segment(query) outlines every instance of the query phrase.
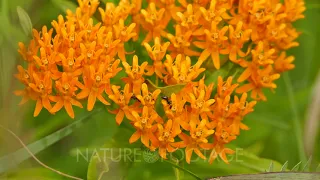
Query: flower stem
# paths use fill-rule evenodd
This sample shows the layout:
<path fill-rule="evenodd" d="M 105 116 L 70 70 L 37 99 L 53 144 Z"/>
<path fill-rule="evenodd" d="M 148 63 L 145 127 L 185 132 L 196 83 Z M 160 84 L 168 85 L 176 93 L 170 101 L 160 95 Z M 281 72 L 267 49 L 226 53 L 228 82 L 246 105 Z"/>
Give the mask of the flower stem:
<path fill-rule="evenodd" d="M 203 180 L 201 178 L 192 172 L 180 166 L 179 166 L 172 162 L 168 160 L 165 160 L 164 158 L 164 162 L 168 163 L 176 168 L 177 168 L 189 174 L 194 177 L 194 178 L 198 180 Z"/>
<path fill-rule="evenodd" d="M 301 125 L 299 119 L 300 116 L 299 115 L 296 103 L 295 101 L 293 89 L 290 78 L 288 74 L 289 73 L 284 73 L 283 78 L 284 76 L 284 80 L 289 98 L 290 103 L 291 107 L 291 110 L 293 114 L 293 124 L 298 148 L 300 161 L 305 162 L 307 160 L 303 144 L 302 135 Z"/>

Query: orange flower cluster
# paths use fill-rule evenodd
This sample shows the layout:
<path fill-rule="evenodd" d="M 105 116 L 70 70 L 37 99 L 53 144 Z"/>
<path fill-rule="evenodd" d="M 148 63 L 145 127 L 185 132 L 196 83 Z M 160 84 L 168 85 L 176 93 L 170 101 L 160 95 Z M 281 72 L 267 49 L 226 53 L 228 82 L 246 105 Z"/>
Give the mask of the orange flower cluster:
<path fill-rule="evenodd" d="M 87 110 L 92 111 L 97 100 L 108 106 L 112 102 L 119 107 L 114 110 L 109 110 L 115 117 L 117 124 L 121 124 L 126 117 L 136 130 L 128 141 L 132 143 L 141 139 L 142 144 L 154 151 L 158 150 L 161 157 L 166 159 L 168 151 L 170 153 L 185 147 L 186 161 L 190 163 L 193 152 L 203 159 L 207 158 L 203 153 L 204 149 L 210 151 L 209 162 L 219 157 L 228 164 L 227 155 L 235 152 L 225 146 L 237 138 L 241 131 L 250 129 L 241 122 L 247 114 L 252 112 L 257 100 L 267 100 L 262 91 L 266 87 L 273 90 L 277 87 L 274 81 L 280 77 L 280 73 L 294 68 L 293 61 L 295 57 L 286 55 L 285 50 L 298 45 L 295 41 L 299 34 L 291 23 L 302 18 L 305 8 L 303 0 L 285 0 L 283 4 L 278 0 L 196 0 L 192 1 L 180 0 L 148 0 L 147 7 L 143 7 L 142 0 L 120 0 L 119 4 L 107 3 L 105 9 L 99 8 L 102 22 L 95 24 L 93 18 L 99 4 L 99 0 L 78 0 L 79 6 L 74 14 L 68 9 L 66 19 L 59 15 L 58 21 L 52 21 L 53 30 L 43 27 L 41 33 L 33 29 L 33 39 L 27 47 L 21 42 L 19 52 L 28 64 L 26 69 L 19 65 L 17 77 L 25 86 L 24 90 L 15 92 L 23 97 L 22 103 L 29 99 L 37 101 L 34 115 L 37 116 L 43 107 L 53 114 L 64 107 L 71 118 L 75 117 L 72 106 L 82 107 L 81 100 L 87 100 Z M 218 77 L 217 84 L 206 84 L 204 73 L 208 74 L 211 63 L 217 72 L 226 62 L 230 62 L 243 71 L 239 77 Z M 127 61 L 126 55 L 131 54 L 126 52 L 127 42 L 131 41 L 147 51 L 143 54 L 135 55 Z M 120 78 L 123 83 L 110 81 L 115 77 Z M 156 85 L 150 83 L 152 79 L 156 81 Z M 251 98 L 246 94 L 251 91 Z M 160 84 L 165 87 L 156 87 Z M 148 57 L 142 56 L 148 53 Z M 171 91 L 166 89 L 176 89 Z"/>

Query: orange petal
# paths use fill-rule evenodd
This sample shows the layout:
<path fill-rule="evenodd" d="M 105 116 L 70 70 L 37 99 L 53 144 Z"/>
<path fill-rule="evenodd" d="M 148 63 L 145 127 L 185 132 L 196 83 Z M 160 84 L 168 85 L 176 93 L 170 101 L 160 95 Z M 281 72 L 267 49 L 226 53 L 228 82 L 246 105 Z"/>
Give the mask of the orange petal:
<path fill-rule="evenodd" d="M 34 117 L 38 116 L 41 111 L 43 107 L 41 99 L 38 99 L 36 105 L 34 112 Z"/>
<path fill-rule="evenodd" d="M 186 161 L 189 165 L 191 161 L 192 152 L 193 154 L 193 149 L 186 148 L 185 153 L 186 151 Z"/>
<path fill-rule="evenodd" d="M 86 88 L 86 90 L 82 90 L 78 95 L 77 93 L 77 99 L 83 99 L 89 96 L 90 90 L 89 92 Z"/>
<path fill-rule="evenodd" d="M 137 141 L 140 137 L 141 136 L 141 132 L 139 131 L 137 131 L 130 137 L 129 142 L 130 144 Z"/>
<path fill-rule="evenodd" d="M 88 99 L 87 110 L 90 111 L 92 110 L 95 104 L 97 96 L 95 92 L 90 92 Z"/>
<path fill-rule="evenodd" d="M 55 113 L 56 112 L 57 112 L 63 107 L 64 103 L 62 99 L 58 101 L 51 110 L 51 112 Z"/>
<path fill-rule="evenodd" d="M 246 68 L 245 70 L 240 76 L 237 81 L 240 82 L 242 82 L 249 78 L 252 73 L 251 68 Z"/>
<path fill-rule="evenodd" d="M 106 105 L 110 105 L 110 103 L 104 99 L 104 97 L 100 94 L 96 97 L 100 100 L 99 101 Z"/>
<path fill-rule="evenodd" d="M 64 105 L 65 109 L 70 117 L 73 119 L 74 119 L 74 112 L 72 106 L 72 104 L 68 101 L 64 101 Z"/>
<path fill-rule="evenodd" d="M 119 110 L 119 111 L 116 116 L 116 121 L 119 126 L 123 120 L 124 116 L 124 111 L 123 110 Z"/>
<path fill-rule="evenodd" d="M 204 62 L 210 55 L 211 54 L 209 50 L 207 49 L 205 49 L 201 54 L 199 58 L 199 61 Z"/>

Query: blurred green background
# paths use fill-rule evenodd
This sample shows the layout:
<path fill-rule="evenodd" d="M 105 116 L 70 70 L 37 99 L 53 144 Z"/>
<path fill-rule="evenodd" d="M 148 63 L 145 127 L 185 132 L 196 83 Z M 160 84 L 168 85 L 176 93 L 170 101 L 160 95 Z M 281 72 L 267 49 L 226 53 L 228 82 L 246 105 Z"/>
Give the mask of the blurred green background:
<path fill-rule="evenodd" d="M 241 148 L 238 153 L 240 161 L 232 160 L 229 166 L 220 161 L 216 161 L 211 165 L 202 161 L 198 161 L 189 165 L 182 163 L 178 164 L 201 177 L 209 177 L 242 173 L 257 173 L 268 169 L 270 162 L 274 160 L 275 170 L 280 170 L 280 165 L 288 161 L 288 169 L 291 169 L 302 160 L 304 165 L 312 154 L 311 170 L 315 171 L 320 162 L 320 134 L 319 130 L 320 116 L 316 113 L 320 108 L 320 84 L 319 72 L 320 66 L 320 0 L 307 0 L 306 18 L 295 23 L 295 27 L 302 33 L 298 40 L 300 46 L 290 50 L 287 54 L 294 55 L 296 68 L 277 81 L 278 87 L 275 93 L 267 92 L 268 102 L 259 102 L 253 113 L 246 117 L 245 122 L 251 129 L 242 133 L 237 140 L 231 146 Z M 23 106 L 18 106 L 20 98 L 13 95 L 14 90 L 22 87 L 13 76 L 16 71 L 16 65 L 23 63 L 17 51 L 19 41 L 27 42 L 28 38 L 24 34 L 20 24 L 16 9 L 18 5 L 27 11 L 32 21 L 34 28 L 39 30 L 44 24 L 51 28 L 51 21 L 60 14 L 64 14 L 64 9 L 77 2 L 73 1 L 56 0 L 1 0 L 0 7 L 0 96 L 0 124 L 10 129 L 15 133 L 27 144 L 34 142 L 76 121 L 70 119 L 63 110 L 53 116 L 43 110 L 38 117 L 33 118 L 34 102 L 30 102 Z M 115 123 L 114 117 L 104 110 L 99 113 L 88 118 L 84 124 L 77 128 L 69 135 L 50 146 L 43 141 L 34 149 L 46 147 L 43 151 L 36 154 L 39 159 L 49 166 L 65 173 L 86 179 L 89 162 L 83 158 L 77 159 L 77 154 L 89 152 L 89 154 L 103 146 L 110 147 L 113 140 L 112 146 L 133 148 L 137 146 L 127 144 L 131 132 L 127 132 L 125 125 L 118 127 Z M 173 179 L 177 178 L 188 179 L 193 177 L 186 173 L 173 168 L 169 163 L 158 161 L 154 163 L 146 162 L 140 157 L 141 162 L 129 163 L 117 163 L 109 164 L 110 172 L 105 174 L 101 179 L 117 178 L 124 176 L 133 179 Z M 17 166 L 5 172 L 0 174 L 0 179 L 67 179 L 42 167 L 33 158 L 29 158 Z M 22 147 L 20 143 L 4 130 L 0 129 L 0 157 L 4 156 L 14 152 Z M 299 143 L 296 136 L 295 122 L 299 122 L 299 128 L 301 132 L 302 146 L 308 147 L 306 155 L 302 158 L 298 152 Z M 8 159 L 0 158 L 0 170 L 12 163 Z M 88 113 L 77 108 L 75 116 L 79 118 Z M 106 171 L 105 163 L 101 168 L 99 164 L 93 167 L 96 171 Z M 24 151 L 19 158 L 28 157 Z M 319 132 L 313 135 L 313 131 Z"/>

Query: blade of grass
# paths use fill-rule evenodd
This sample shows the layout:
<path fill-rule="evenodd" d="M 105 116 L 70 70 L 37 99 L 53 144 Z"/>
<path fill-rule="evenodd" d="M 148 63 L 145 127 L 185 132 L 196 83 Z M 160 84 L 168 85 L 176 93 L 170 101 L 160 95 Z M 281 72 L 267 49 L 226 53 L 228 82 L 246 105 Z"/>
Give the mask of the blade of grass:
<path fill-rule="evenodd" d="M 299 155 L 299 157 L 302 162 L 306 162 L 307 160 L 304 148 L 302 134 L 301 125 L 299 119 L 300 116 L 299 115 L 296 103 L 295 101 L 293 89 L 290 78 L 288 74 L 289 73 L 284 73 L 283 77 L 286 87 L 290 104 L 293 117 L 293 123 L 298 149 Z"/>
<path fill-rule="evenodd" d="M 84 123 L 88 121 L 92 115 L 96 114 L 102 110 L 103 109 L 98 109 L 90 113 L 86 113 L 83 117 L 71 124 L 47 136 L 37 141 L 32 143 L 27 146 L 33 154 L 36 154 L 52 145 L 53 144 L 57 142 L 71 134 L 75 129 L 81 127 Z M 0 173 L 2 173 L 11 169 L 15 167 L 20 163 L 25 160 L 31 157 L 31 154 L 27 152 L 25 148 L 21 148 L 15 152 L 0 158 Z"/>

